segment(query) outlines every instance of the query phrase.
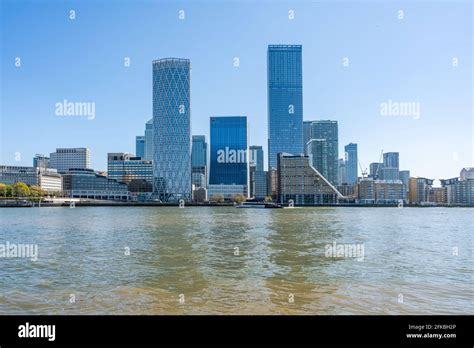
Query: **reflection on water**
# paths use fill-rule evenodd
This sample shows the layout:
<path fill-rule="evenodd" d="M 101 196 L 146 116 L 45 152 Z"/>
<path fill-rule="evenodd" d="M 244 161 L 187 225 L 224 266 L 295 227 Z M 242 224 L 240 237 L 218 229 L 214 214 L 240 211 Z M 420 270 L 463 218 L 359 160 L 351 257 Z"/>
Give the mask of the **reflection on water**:
<path fill-rule="evenodd" d="M 199 208 L 113 207 L 78 207 L 74 209 L 64 208 L 0 209 L 0 244 L 11 243 L 39 244 L 39 260 L 0 258 L 0 314 L 447 314 L 472 313 L 474 309 L 472 242 L 473 210 L 466 208 L 346 208 L 236 209 L 232 207 Z M 365 253 L 363 262 L 349 257 L 331 258 L 325 256 L 325 246 L 334 242 L 341 244 L 363 244 Z M 71 293 L 75 295 L 75 303 L 70 302 Z"/>

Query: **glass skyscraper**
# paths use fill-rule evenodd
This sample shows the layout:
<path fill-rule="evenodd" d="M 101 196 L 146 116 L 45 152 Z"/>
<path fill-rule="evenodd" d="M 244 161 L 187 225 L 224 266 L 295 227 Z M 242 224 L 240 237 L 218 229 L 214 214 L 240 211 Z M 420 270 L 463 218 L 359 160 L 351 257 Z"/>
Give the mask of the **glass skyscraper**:
<path fill-rule="evenodd" d="M 379 170 L 379 174 L 380 179 L 385 180 L 399 180 L 399 152 L 388 152 L 383 154 L 383 165 Z"/>
<path fill-rule="evenodd" d="M 277 167 L 277 154 L 281 152 L 289 153 L 297 155 L 304 152 L 303 145 L 303 132 L 302 128 L 303 116 L 302 69 L 302 45 L 268 45 L 267 68 L 268 98 L 268 157 L 269 169 Z"/>
<path fill-rule="evenodd" d="M 250 153 L 250 166 L 255 167 L 255 170 L 261 172 L 259 171 L 264 171 L 264 167 L 263 158 L 264 157 L 263 150 L 262 146 L 253 145 L 249 147 Z"/>
<path fill-rule="evenodd" d="M 165 58 L 153 61 L 153 156 L 154 196 L 165 202 L 176 201 L 180 199 L 191 200 L 191 142 L 190 119 L 191 112 L 190 107 L 190 72 L 191 68 L 189 59 Z"/>
<path fill-rule="evenodd" d="M 206 141 L 206 137 L 203 135 L 192 135 L 192 154 L 191 158 L 192 168 L 192 172 L 193 184 L 197 187 L 203 187 L 207 186 L 207 149 L 208 145 Z"/>
<path fill-rule="evenodd" d="M 144 152 L 144 159 L 147 160 L 153 160 L 153 119 L 151 119 L 146 123 L 145 128 L 145 134 L 144 139 L 145 137 Z"/>
<path fill-rule="evenodd" d="M 345 159 L 346 175 L 346 179 L 348 184 L 356 184 L 358 176 L 358 155 L 357 144 L 353 143 L 349 143 L 351 144 L 346 145 L 344 149 L 345 149 Z"/>
<path fill-rule="evenodd" d="M 210 172 L 209 185 L 248 185 L 249 170 L 248 149 L 248 141 L 247 116 L 226 116 L 224 117 L 210 117 L 210 140 L 211 144 L 210 163 Z"/>
<path fill-rule="evenodd" d="M 145 150 L 145 136 L 136 136 L 136 149 L 135 153 L 137 157 L 139 157 L 144 158 Z"/>
<path fill-rule="evenodd" d="M 311 125 L 311 139 L 322 139 L 326 140 L 327 146 L 327 176 L 324 177 L 332 184 L 337 185 L 338 183 L 338 162 L 339 158 L 338 151 L 338 125 L 337 121 L 323 120 L 319 121 L 313 121 Z"/>

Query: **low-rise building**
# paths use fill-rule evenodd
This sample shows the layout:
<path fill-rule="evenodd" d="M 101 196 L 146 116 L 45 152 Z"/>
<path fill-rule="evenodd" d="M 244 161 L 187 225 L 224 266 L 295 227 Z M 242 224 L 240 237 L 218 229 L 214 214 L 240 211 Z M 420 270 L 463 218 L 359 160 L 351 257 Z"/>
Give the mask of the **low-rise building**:
<path fill-rule="evenodd" d="M 53 193 L 62 191 L 62 176 L 54 169 L 48 169 L 41 166 L 39 167 L 17 166 L 10 166 L 2 165 L 0 168 L 0 183 L 11 185 L 18 182 L 22 182 L 29 186 L 38 186 L 45 191 L 49 193 Z"/>
<path fill-rule="evenodd" d="M 283 153 L 279 153 L 277 159 L 278 187 L 278 202 L 283 203 L 288 203 L 292 200 L 294 204 L 301 205 L 312 205 L 317 204 L 338 203 L 339 198 L 344 198 L 338 190 L 321 174 L 311 165 L 309 156 L 301 154 L 295 155 Z"/>
<path fill-rule="evenodd" d="M 410 204 L 422 204 L 429 203 L 429 192 L 433 184 L 434 179 L 429 179 L 421 177 L 410 177 L 409 182 L 409 193 L 408 195 Z"/>
<path fill-rule="evenodd" d="M 223 185 L 208 185 L 207 189 L 207 193 L 209 200 L 213 200 L 213 197 L 219 195 L 223 195 L 225 200 L 232 200 L 235 195 L 243 195 L 244 197 L 248 197 L 247 185 L 227 185 L 221 184 Z"/>
<path fill-rule="evenodd" d="M 119 182 L 116 180 L 98 174 L 91 169 L 78 168 L 76 169 L 72 168 L 67 172 L 63 174 L 63 186 L 65 194 L 69 197 L 74 198 L 94 199 L 105 200 L 129 200 L 129 195 L 127 184 Z"/>

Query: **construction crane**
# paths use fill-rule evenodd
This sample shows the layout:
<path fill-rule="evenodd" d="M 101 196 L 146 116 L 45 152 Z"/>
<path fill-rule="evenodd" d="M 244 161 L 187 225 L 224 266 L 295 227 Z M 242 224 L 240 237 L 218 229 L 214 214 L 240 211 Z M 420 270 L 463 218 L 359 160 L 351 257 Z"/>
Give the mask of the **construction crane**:
<path fill-rule="evenodd" d="M 362 178 L 366 178 L 367 176 L 367 168 L 364 169 L 366 170 L 363 169 L 361 164 L 359 160 L 358 163 L 361 171 L 362 177 Z"/>

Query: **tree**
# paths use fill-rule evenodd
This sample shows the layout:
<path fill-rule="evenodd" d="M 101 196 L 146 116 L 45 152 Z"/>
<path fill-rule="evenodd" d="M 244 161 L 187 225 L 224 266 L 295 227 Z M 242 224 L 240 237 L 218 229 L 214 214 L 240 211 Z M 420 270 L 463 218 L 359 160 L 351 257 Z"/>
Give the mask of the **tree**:
<path fill-rule="evenodd" d="M 29 187 L 24 183 L 22 182 L 18 182 L 12 185 L 12 187 L 13 192 L 12 193 L 12 197 L 14 193 L 18 197 L 24 197 L 29 195 L 30 193 Z"/>
<path fill-rule="evenodd" d="M 215 194 L 211 196 L 211 200 L 220 203 L 224 202 L 224 195 L 220 194 Z"/>
<path fill-rule="evenodd" d="M 7 195 L 7 185 L 3 183 L 0 183 L 0 194 L 2 197 L 6 197 Z"/>
<path fill-rule="evenodd" d="M 41 188 L 41 187 L 34 185 L 30 187 L 30 195 L 34 197 L 39 197 L 44 196 L 46 195 L 46 191 Z"/>
<path fill-rule="evenodd" d="M 272 202 L 273 200 L 271 196 L 266 196 L 264 200 L 266 202 Z"/>
<path fill-rule="evenodd" d="M 233 194 L 232 200 L 237 203 L 241 203 L 246 201 L 246 197 L 244 195 L 240 194 L 235 194 L 234 196 Z"/>

